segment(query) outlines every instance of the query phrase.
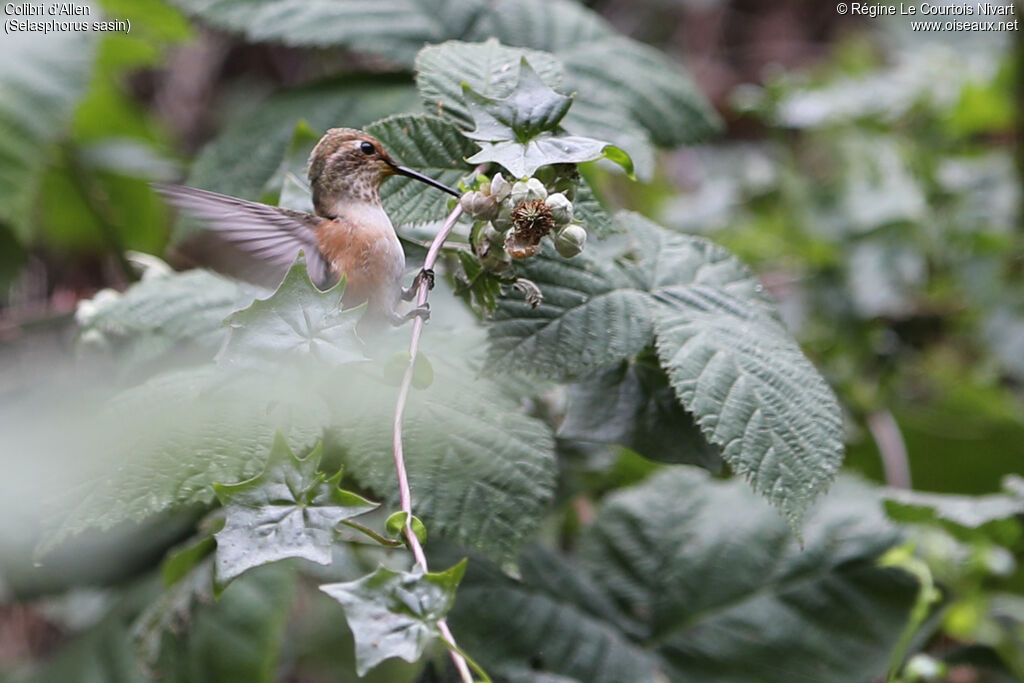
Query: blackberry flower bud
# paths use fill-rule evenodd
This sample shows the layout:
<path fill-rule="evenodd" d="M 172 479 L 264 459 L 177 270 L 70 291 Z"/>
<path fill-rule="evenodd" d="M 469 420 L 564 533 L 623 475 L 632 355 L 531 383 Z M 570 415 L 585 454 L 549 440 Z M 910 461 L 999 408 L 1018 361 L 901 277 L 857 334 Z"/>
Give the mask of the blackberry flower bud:
<path fill-rule="evenodd" d="M 510 183 L 504 179 L 500 172 L 494 175 L 490 183 L 490 195 L 498 202 L 502 202 L 510 196 L 512 187 Z"/>
<path fill-rule="evenodd" d="M 567 225 L 558 232 L 555 237 L 555 245 L 556 249 L 560 255 L 566 258 L 571 258 L 577 255 L 583 251 L 587 238 L 586 230 L 578 225 Z"/>
<path fill-rule="evenodd" d="M 544 202 L 552 210 L 552 216 L 556 225 L 563 226 L 569 224 L 573 219 L 573 204 L 564 194 L 558 193 L 549 195 Z"/>
<path fill-rule="evenodd" d="M 463 209 L 467 214 L 475 219 L 483 221 L 489 221 L 497 216 L 499 209 L 497 201 L 491 196 L 487 195 L 480 191 L 474 191 L 463 194 L 460 199 L 460 203 Z"/>
<path fill-rule="evenodd" d="M 523 202 L 527 202 L 537 200 L 544 200 L 547 196 L 547 191 L 543 184 L 535 178 L 529 178 L 528 180 L 516 182 L 512 187 L 511 192 L 511 198 L 513 206 L 518 205 Z"/>

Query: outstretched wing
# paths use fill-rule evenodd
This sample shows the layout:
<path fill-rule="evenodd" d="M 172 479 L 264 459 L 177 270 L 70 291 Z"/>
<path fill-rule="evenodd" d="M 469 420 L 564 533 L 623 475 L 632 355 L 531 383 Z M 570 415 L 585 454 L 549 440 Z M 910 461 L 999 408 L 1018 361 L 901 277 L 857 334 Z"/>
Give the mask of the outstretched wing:
<path fill-rule="evenodd" d="M 300 251 L 304 251 L 309 275 L 318 287 L 325 289 L 337 281 L 320 252 L 315 230 L 324 218 L 307 213 L 244 200 L 205 190 L 170 184 L 153 184 L 154 189 L 172 206 L 201 221 L 206 230 L 185 239 L 176 248 L 177 252 L 195 265 L 209 268 L 228 275 L 272 288 L 278 286 Z"/>

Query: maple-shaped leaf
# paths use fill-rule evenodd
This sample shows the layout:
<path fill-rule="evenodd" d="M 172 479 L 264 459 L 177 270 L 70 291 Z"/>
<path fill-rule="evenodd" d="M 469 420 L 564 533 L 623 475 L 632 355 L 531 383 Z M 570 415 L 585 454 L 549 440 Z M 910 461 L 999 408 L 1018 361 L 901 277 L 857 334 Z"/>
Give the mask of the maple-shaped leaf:
<path fill-rule="evenodd" d="M 301 252 L 274 294 L 266 299 L 254 301 L 248 308 L 235 312 L 226 319 L 230 334 L 218 357 L 218 362 L 239 365 L 296 359 L 306 356 L 333 365 L 364 360 L 363 346 L 355 330 L 363 311 L 363 306 L 341 311 L 341 298 L 344 291 L 344 280 L 327 291 L 320 291 L 312 282 L 306 269 L 304 256 Z"/>
<path fill-rule="evenodd" d="M 342 471 L 329 478 L 317 470 L 323 453 L 320 444 L 305 458 L 296 457 L 282 436 L 277 434 L 265 470 L 253 479 L 233 485 L 214 485 L 215 493 L 226 510 L 225 526 L 217 533 L 216 568 L 217 583 L 222 586 L 248 569 L 281 559 L 297 557 L 326 565 L 330 563 L 336 528 L 340 522 L 377 508 L 377 504 L 338 487 Z"/>
<path fill-rule="evenodd" d="M 633 168 L 631 159 L 624 151 L 607 142 L 587 137 L 569 134 L 559 126 L 572 104 L 573 97 L 558 93 L 543 81 L 525 58 L 521 60 L 518 82 L 510 94 L 501 98 L 488 97 L 475 92 L 463 83 L 463 96 L 476 128 L 462 134 L 476 141 L 482 149 L 466 160 L 471 163 L 495 162 L 503 166 L 515 177 L 531 176 L 540 166 L 563 163 L 578 163 L 606 158 L 619 164 L 632 176 Z"/>
<path fill-rule="evenodd" d="M 520 64 L 519 79 L 515 88 L 506 98 L 491 98 L 475 93 L 467 84 L 463 83 L 464 98 L 476 125 L 474 131 L 464 132 L 465 136 L 477 141 L 492 141 L 515 140 L 524 142 L 544 132 L 555 132 L 571 106 L 573 97 L 560 94 L 543 82 L 524 57 Z"/>
<path fill-rule="evenodd" d="M 456 590 L 465 572 L 467 560 L 463 560 L 444 572 L 425 573 L 419 568 L 406 572 L 398 572 L 382 567 L 355 581 L 321 585 L 320 589 L 341 604 L 355 641 L 357 675 L 361 676 L 385 659 L 399 657 L 410 662 L 417 661 L 428 643 L 438 635 L 437 621 L 446 615 L 454 603 Z"/>

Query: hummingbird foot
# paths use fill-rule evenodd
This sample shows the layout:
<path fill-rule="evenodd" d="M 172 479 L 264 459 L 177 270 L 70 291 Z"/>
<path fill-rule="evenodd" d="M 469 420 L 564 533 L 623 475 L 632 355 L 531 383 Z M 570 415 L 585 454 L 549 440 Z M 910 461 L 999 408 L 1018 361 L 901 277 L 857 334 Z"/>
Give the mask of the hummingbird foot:
<path fill-rule="evenodd" d="M 420 270 L 415 277 L 411 286 L 402 290 L 402 299 L 408 301 L 413 299 L 421 283 L 426 281 L 428 290 L 433 290 L 435 282 L 435 275 L 432 269 L 425 268 Z"/>
<path fill-rule="evenodd" d="M 404 315 L 393 312 L 388 315 L 389 319 L 393 326 L 399 326 L 417 317 L 421 318 L 425 322 L 429 320 L 430 316 L 430 307 L 427 303 L 411 310 Z"/>

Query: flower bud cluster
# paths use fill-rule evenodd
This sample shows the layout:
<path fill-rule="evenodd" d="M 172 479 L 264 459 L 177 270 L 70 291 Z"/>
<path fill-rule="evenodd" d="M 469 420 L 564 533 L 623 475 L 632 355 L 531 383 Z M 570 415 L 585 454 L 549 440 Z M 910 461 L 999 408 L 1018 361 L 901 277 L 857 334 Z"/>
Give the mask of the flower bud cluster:
<path fill-rule="evenodd" d="M 536 176 L 510 183 L 499 173 L 462 196 L 460 202 L 465 213 L 483 224 L 476 234 L 475 243 L 477 254 L 485 268 L 499 272 L 510 267 L 512 259 L 522 260 L 531 257 L 539 251 L 542 239 L 551 234 L 556 249 L 562 257 L 571 258 L 582 252 L 588 235 L 583 227 L 574 223 L 573 201 L 576 185 L 574 178 L 564 174 L 559 175 L 557 168 L 546 167 L 539 170 Z M 569 173 L 575 175 L 575 167 L 569 167 Z"/>

